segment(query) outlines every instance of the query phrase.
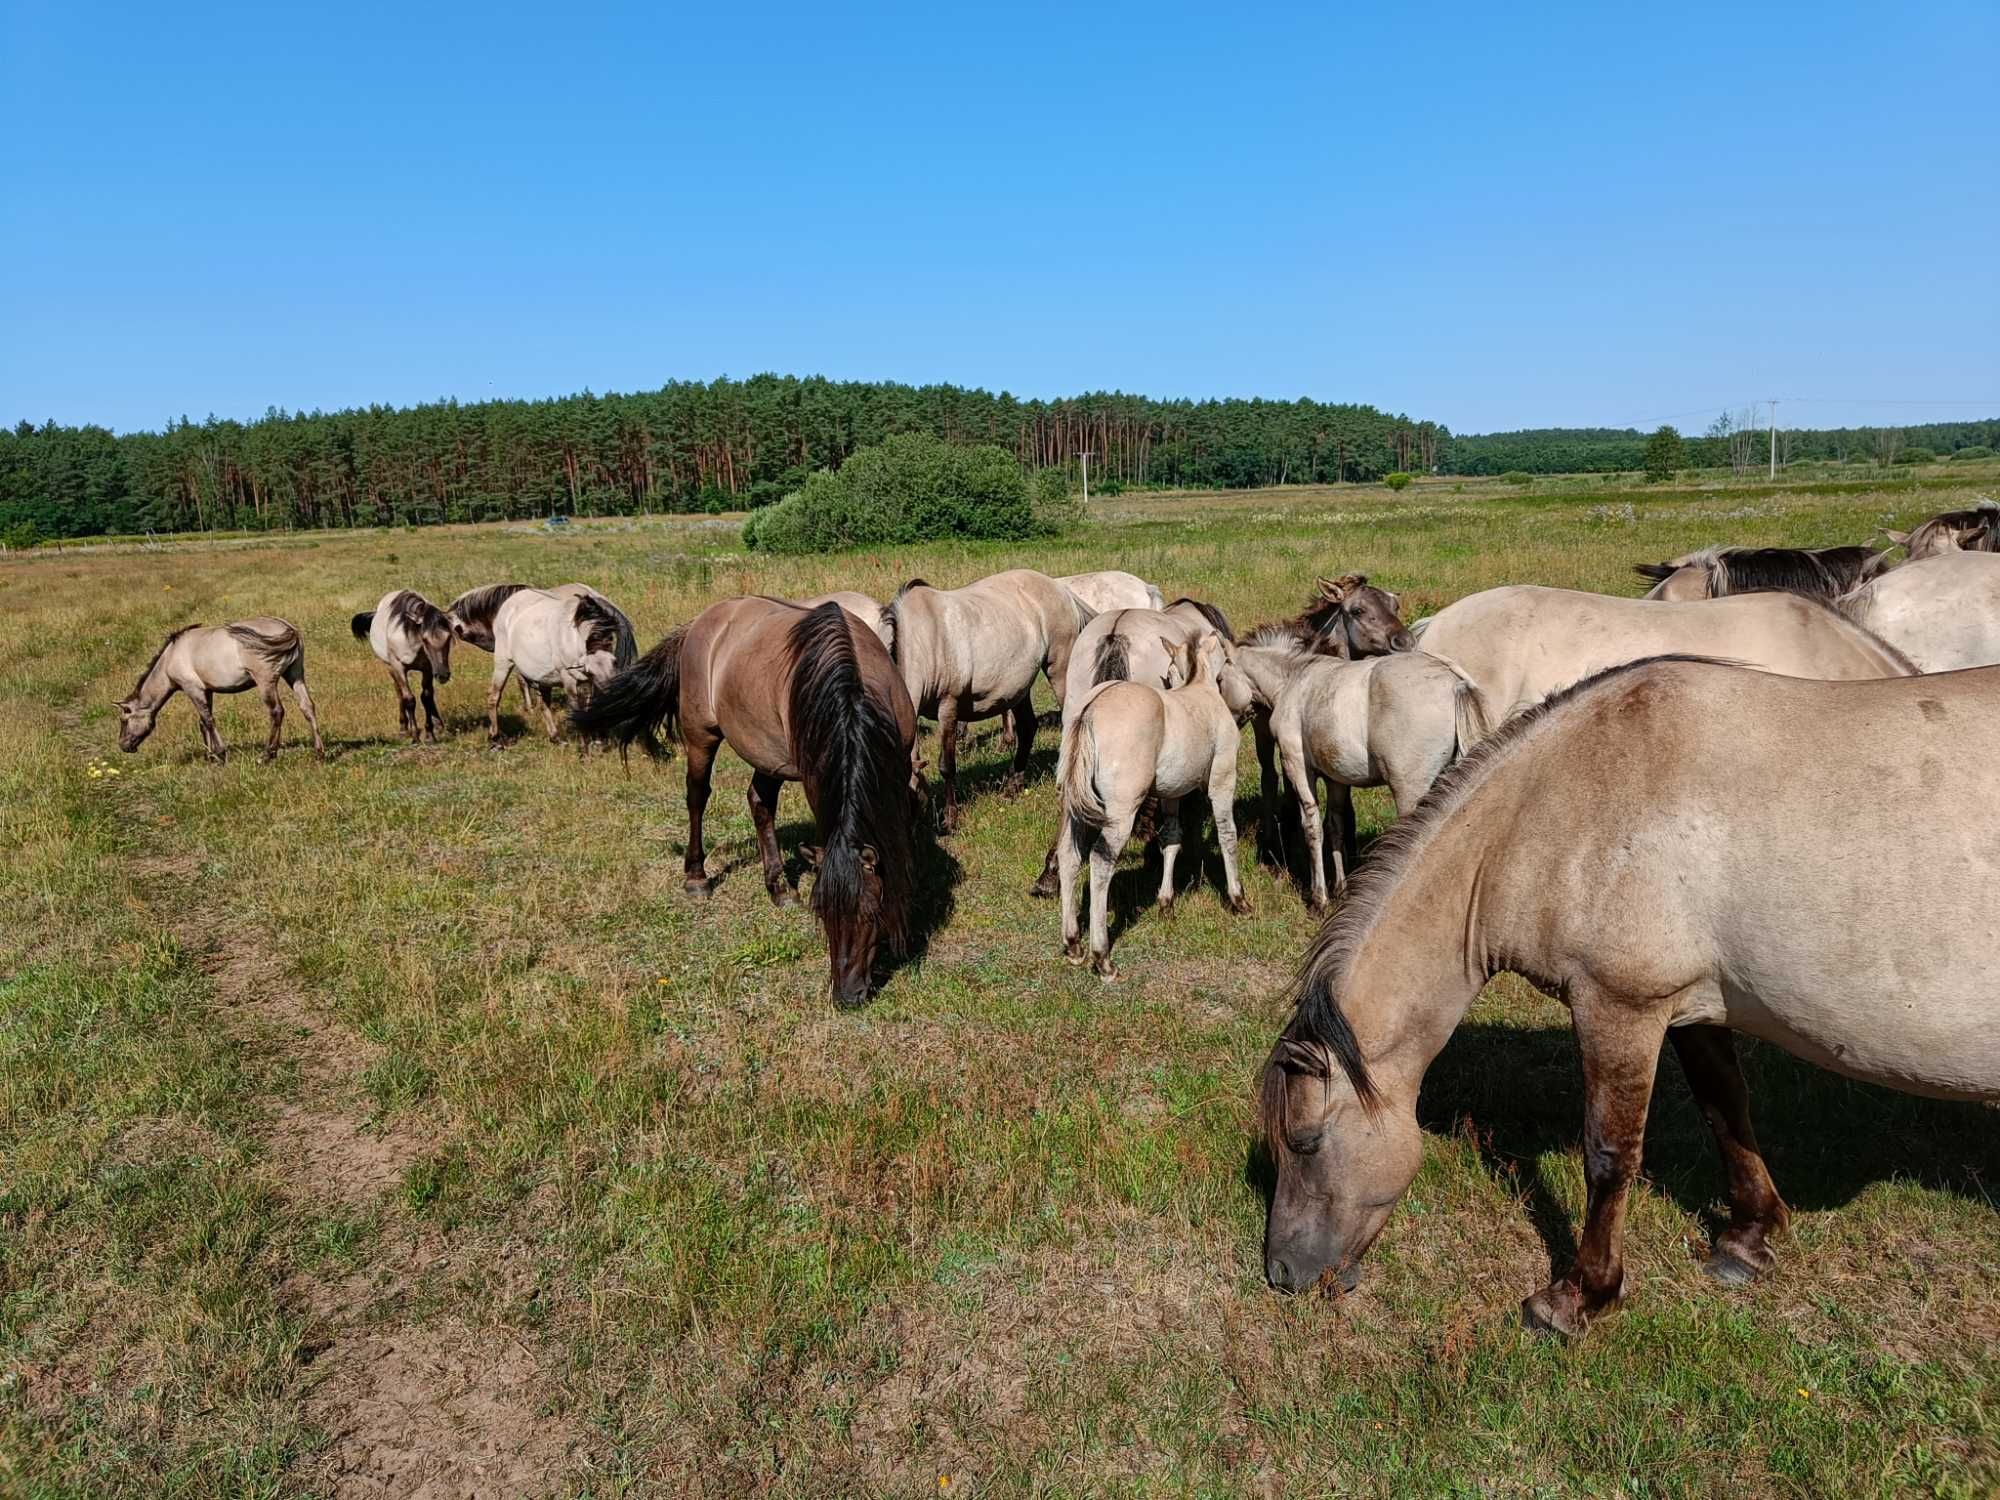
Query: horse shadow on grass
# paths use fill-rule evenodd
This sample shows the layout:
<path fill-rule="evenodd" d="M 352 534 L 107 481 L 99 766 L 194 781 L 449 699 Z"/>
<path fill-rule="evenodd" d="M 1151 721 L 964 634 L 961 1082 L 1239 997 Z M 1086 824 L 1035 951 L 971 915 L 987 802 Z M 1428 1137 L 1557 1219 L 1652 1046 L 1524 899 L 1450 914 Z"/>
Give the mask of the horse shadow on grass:
<path fill-rule="evenodd" d="M 1993 1182 L 2000 1179 L 2000 1119 L 1978 1104 L 1928 1099 L 1838 1077 L 1769 1045 L 1737 1038 L 1758 1137 L 1779 1193 L 1794 1209 L 1814 1211 L 1843 1208 L 1876 1183 L 1895 1180 L 1994 1205 Z M 1578 1149 L 1583 1129 L 1583 1085 L 1577 1046 L 1567 1025 L 1520 1026 L 1481 1021 L 1461 1025 L 1429 1070 L 1418 1101 L 1418 1121 L 1426 1132 L 1473 1142 L 1488 1172 L 1514 1189 L 1557 1269 L 1574 1260 L 1579 1223 L 1542 1171 L 1543 1156 Z M 1727 1222 L 1726 1183 L 1711 1134 L 1695 1106 L 1670 1046 L 1661 1051 L 1641 1168 L 1648 1182 L 1716 1234 Z M 1262 1141 L 1252 1142 L 1244 1175 L 1270 1205 L 1276 1170 Z"/>

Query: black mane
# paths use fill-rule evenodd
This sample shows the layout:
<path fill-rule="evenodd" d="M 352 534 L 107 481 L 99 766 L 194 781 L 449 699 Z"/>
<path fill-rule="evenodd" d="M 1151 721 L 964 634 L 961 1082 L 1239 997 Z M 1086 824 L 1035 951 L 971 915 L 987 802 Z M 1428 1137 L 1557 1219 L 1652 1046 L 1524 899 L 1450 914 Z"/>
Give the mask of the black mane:
<path fill-rule="evenodd" d="M 412 590 L 405 589 L 397 593 L 389 603 L 391 615 L 419 637 L 432 630 L 446 625 L 443 612 L 422 595 Z"/>
<path fill-rule="evenodd" d="M 615 654 L 621 631 L 621 623 L 616 611 L 605 602 L 592 595 L 584 595 L 577 598 L 573 619 L 578 628 L 583 632 L 587 651 Z"/>
<path fill-rule="evenodd" d="M 1168 612 L 1184 604 L 1196 609 L 1210 625 L 1231 645 L 1235 644 L 1236 638 L 1226 617 L 1218 607 L 1189 596 L 1182 596 L 1167 606 Z"/>
<path fill-rule="evenodd" d="M 490 627 L 497 610 L 506 599 L 531 586 L 516 582 L 508 582 L 488 585 L 470 590 L 454 599 L 447 608 L 447 612 L 457 617 L 461 622 L 481 624 Z"/>

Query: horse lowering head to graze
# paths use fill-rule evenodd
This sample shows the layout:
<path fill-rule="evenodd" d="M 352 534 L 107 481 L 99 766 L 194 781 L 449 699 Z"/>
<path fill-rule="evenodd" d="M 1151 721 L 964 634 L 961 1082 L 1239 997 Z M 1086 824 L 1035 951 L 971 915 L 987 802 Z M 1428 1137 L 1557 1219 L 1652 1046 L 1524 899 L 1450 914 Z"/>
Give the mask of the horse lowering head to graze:
<path fill-rule="evenodd" d="M 175 692 L 185 693 L 194 707 L 207 754 L 218 763 L 226 758 L 226 749 L 214 724 L 211 696 L 257 688 L 271 720 L 264 760 L 276 758 L 285 711 L 279 686 L 288 686 L 309 724 L 316 752 L 324 759 L 325 749 L 304 674 L 302 637 L 294 626 L 276 617 L 256 617 L 217 627 L 190 625 L 169 634 L 129 695 L 115 704 L 120 716 L 119 745 L 127 753 L 136 751 L 154 729 L 159 710 Z"/>
<path fill-rule="evenodd" d="M 1144 609 L 1161 610 L 1165 608 L 1165 597 L 1158 588 L 1133 574 L 1114 569 L 1058 577 L 1054 580 L 1073 594 L 1095 615 L 1117 609 Z"/>
<path fill-rule="evenodd" d="M 384 595 L 373 611 L 353 615 L 350 628 L 356 639 L 367 641 L 388 672 L 398 695 L 400 726 L 414 744 L 420 738 L 416 718 L 417 695 L 412 694 L 407 678 L 413 673 L 420 677 L 420 695 L 425 715 L 422 738 L 436 742 L 436 726 L 444 722 L 435 705 L 434 684 L 450 681 L 450 649 L 456 637 L 447 614 L 413 590 L 396 590 Z"/>
<path fill-rule="evenodd" d="M 502 743 L 497 708 L 509 675 L 516 670 L 540 699 L 549 740 L 559 738 L 549 695 L 559 688 L 573 705 L 586 702 L 591 693 L 637 656 L 631 623 L 607 598 L 587 587 L 575 586 L 565 593 L 522 588 L 507 595 L 493 616 L 494 668 L 488 694 L 489 738 L 494 745 Z"/>
<path fill-rule="evenodd" d="M 689 894 L 707 896 L 713 885 L 706 869 L 703 824 L 715 755 L 725 742 L 752 768 L 749 802 L 768 894 L 780 908 L 797 905 L 778 848 L 775 815 L 784 780 L 802 781 L 822 844 L 807 854 L 817 868 L 811 903 L 828 939 L 831 996 L 843 1009 L 861 1004 L 871 991 L 878 954 L 900 955 L 908 946 L 914 881 L 916 804 L 910 780 L 917 717 L 895 665 L 874 633 L 831 600 L 811 610 L 774 598 L 744 597 L 715 604 L 625 669 L 570 715 L 579 733 L 612 737 L 659 754 L 658 731 L 677 737 L 686 753 L 689 827 L 683 877 Z"/>
<path fill-rule="evenodd" d="M 1716 546 L 1691 552 L 1666 562 L 1634 564 L 1634 572 L 1656 584 L 1644 597 L 1649 600 L 1683 602 L 1757 592 L 1788 592 L 1832 600 L 1887 566 L 1887 550 L 1858 545 L 1812 549 L 1801 548 Z"/>
<path fill-rule="evenodd" d="M 1741 1030 L 1840 1074 L 1932 1097 L 2000 1101 L 2000 1007 L 1995 1006 L 1991 910 L 1929 926 L 1921 943 L 1870 941 L 1914 912 L 1967 912 L 1967 895 L 2000 883 L 2000 667 L 1857 683 L 1798 680 L 1696 659 L 1661 658 L 1611 668 L 1508 723 L 1441 778 L 1416 810 L 1379 841 L 1349 896 L 1306 953 L 1292 1012 L 1262 1071 L 1260 1117 L 1277 1178 L 1267 1217 L 1264 1270 L 1274 1288 L 1300 1292 L 1330 1280 L 1349 1287 L 1422 1161 L 1417 1101 L 1427 1070 L 1491 975 L 1517 972 L 1569 1007 L 1582 1059 L 1587 1216 L 1574 1262 L 1523 1304 L 1528 1325 L 1574 1335 L 1623 1295 L 1622 1230 L 1663 1045 L 1670 1042 L 1724 1158 L 1732 1210 L 1705 1268 L 1729 1285 L 1766 1273 L 1788 1214 L 1760 1153 L 1731 1031 Z M 1895 819 L 1826 815 L 1860 805 L 1897 807 Z"/>
<path fill-rule="evenodd" d="M 943 819 L 947 828 L 956 824 L 959 806 L 956 766 L 958 725 L 1004 715 L 1013 721 L 1016 757 L 1005 787 L 1011 796 L 1023 785 L 1037 726 L 1030 693 L 1037 673 L 1047 677 L 1059 707 L 1066 699 L 1068 670 L 1077 636 L 1091 616 L 1087 607 L 1053 579 L 1034 570 L 1016 569 L 989 576 L 955 590 L 939 590 L 916 578 L 905 584 L 878 616 L 891 654 L 919 716 L 934 718 L 939 726 L 939 775 L 944 788 Z"/>
<path fill-rule="evenodd" d="M 2000 553 L 2000 503 L 1982 499 L 1975 507 L 1938 515 L 1905 532 L 1889 530 L 1884 533 L 1891 543 L 1905 547 L 1909 560 L 1914 561 L 1958 550 Z"/>

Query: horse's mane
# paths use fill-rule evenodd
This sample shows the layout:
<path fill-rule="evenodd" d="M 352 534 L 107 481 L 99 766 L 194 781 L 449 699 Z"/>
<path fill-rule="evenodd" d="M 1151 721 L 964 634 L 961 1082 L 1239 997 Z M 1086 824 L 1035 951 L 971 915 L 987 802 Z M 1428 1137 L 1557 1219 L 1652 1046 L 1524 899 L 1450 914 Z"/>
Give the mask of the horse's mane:
<path fill-rule="evenodd" d="M 1905 546 L 1910 557 L 1916 557 L 1924 546 L 1941 530 L 1976 533 L 1971 545 L 1957 544 L 1961 550 L 2000 551 L 2000 502 L 1981 500 L 1974 507 L 1941 514 L 1927 520 L 1910 532 Z"/>
<path fill-rule="evenodd" d="M 866 916 L 861 848 L 873 845 L 882 895 L 879 919 L 885 944 L 896 955 L 907 950 L 914 870 L 909 783 L 910 765 L 891 706 L 867 691 L 845 612 L 832 602 L 811 609 L 788 633 L 793 665 L 789 686 L 789 722 L 795 760 L 803 780 L 815 796 L 814 811 L 825 843 L 811 899 L 814 912 L 828 928 Z"/>
<path fill-rule="evenodd" d="M 178 638 L 192 630 L 200 628 L 198 624 L 192 623 L 175 629 L 167 635 L 146 666 L 128 697 L 135 697 L 141 691 L 167 650 Z"/>
<path fill-rule="evenodd" d="M 1314 936 L 1294 978 L 1294 1012 L 1279 1038 L 1280 1050 L 1288 1045 L 1314 1050 L 1329 1070 L 1337 1064 L 1364 1105 L 1372 1110 L 1380 1099 L 1340 1000 L 1350 965 L 1389 896 L 1437 829 L 1448 822 L 1519 742 L 1568 703 L 1624 675 L 1659 662 L 1691 662 L 1709 665 L 1734 665 L 1714 657 L 1668 653 L 1614 666 L 1563 689 L 1514 716 L 1448 768 L 1411 813 L 1401 818 L 1370 846 L 1368 859 L 1350 879 L 1347 898 Z M 1268 1065 L 1261 1098 L 1264 1132 L 1272 1151 L 1284 1151 L 1284 1087 Z"/>
<path fill-rule="evenodd" d="M 1235 644 L 1236 638 L 1226 617 L 1219 608 L 1209 603 L 1184 595 L 1167 606 L 1168 612 L 1184 604 L 1195 609 L 1231 645 Z"/>
<path fill-rule="evenodd" d="M 1127 611 L 1119 610 L 1114 618 L 1112 627 L 1097 643 L 1091 681 L 1093 685 L 1106 682 L 1130 680 L 1129 644 L 1117 627 Z"/>
<path fill-rule="evenodd" d="M 506 599 L 531 586 L 515 582 L 509 582 L 482 586 L 465 592 L 452 601 L 446 611 L 462 621 L 476 622 L 490 626 L 499 607 Z"/>
<path fill-rule="evenodd" d="M 391 616 L 419 635 L 445 624 L 444 613 L 422 595 L 412 590 L 405 589 L 398 592 L 391 600 L 389 605 Z"/>
<path fill-rule="evenodd" d="M 599 652 L 615 655 L 622 630 L 622 622 L 617 612 L 606 602 L 594 595 L 582 595 L 577 597 L 572 618 L 579 630 L 584 634 L 586 651 L 594 653 Z"/>
<path fill-rule="evenodd" d="M 1774 547 L 1716 546 L 1697 550 L 1666 563 L 1636 565 L 1634 571 L 1647 578 L 1662 580 L 1682 567 L 1702 568 L 1707 574 L 1710 597 L 1759 592 L 1782 592 L 1820 598 L 1834 598 L 1859 582 L 1868 563 L 1879 554 L 1867 546 L 1841 546 L 1817 549 Z"/>

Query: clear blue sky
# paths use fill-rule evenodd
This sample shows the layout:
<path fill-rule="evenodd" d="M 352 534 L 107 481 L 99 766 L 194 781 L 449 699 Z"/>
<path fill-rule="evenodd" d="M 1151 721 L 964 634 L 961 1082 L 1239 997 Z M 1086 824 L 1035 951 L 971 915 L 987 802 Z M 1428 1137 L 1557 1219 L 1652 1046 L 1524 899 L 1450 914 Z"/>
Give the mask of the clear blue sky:
<path fill-rule="evenodd" d="M 1721 406 L 1767 395 L 1927 403 L 1783 408 L 1803 426 L 2000 413 L 2000 114 L 1993 97 L 2000 5 L 1550 6 L 1529 18 L 1508 7 L 1006 6 L 671 5 L 109 6 L 0 0 L 0 131 L 8 171 L 0 229 L 0 416 L 156 427 L 171 416 L 641 388 L 759 370 L 968 384 L 1044 396 L 1092 390 L 1363 400 L 1472 431 L 1528 425 L 1702 423 Z"/>

